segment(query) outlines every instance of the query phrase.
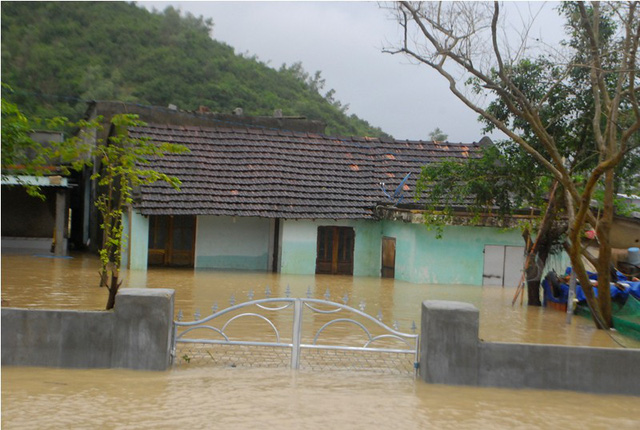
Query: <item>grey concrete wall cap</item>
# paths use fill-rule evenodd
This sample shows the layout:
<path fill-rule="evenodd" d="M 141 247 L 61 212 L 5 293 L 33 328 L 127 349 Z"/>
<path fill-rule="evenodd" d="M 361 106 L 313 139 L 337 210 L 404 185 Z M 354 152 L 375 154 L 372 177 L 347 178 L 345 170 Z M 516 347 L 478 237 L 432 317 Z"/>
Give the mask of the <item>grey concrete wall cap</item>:
<path fill-rule="evenodd" d="M 423 302 L 423 306 L 431 310 L 444 310 L 467 311 L 471 311 L 476 312 L 479 310 L 473 305 L 468 303 L 453 301 L 431 300 L 427 300 Z"/>
<path fill-rule="evenodd" d="M 22 308 L 2 307 L 2 314 L 6 311 L 10 313 L 16 312 L 17 313 L 24 313 L 24 312 L 36 314 L 37 313 L 44 313 L 69 314 L 102 314 L 107 313 L 112 311 L 96 310 L 56 309 L 29 308 Z"/>
<path fill-rule="evenodd" d="M 118 295 L 123 296 L 136 296 L 159 297 L 165 297 L 174 295 L 174 289 L 151 288 L 123 288 L 118 291 Z"/>

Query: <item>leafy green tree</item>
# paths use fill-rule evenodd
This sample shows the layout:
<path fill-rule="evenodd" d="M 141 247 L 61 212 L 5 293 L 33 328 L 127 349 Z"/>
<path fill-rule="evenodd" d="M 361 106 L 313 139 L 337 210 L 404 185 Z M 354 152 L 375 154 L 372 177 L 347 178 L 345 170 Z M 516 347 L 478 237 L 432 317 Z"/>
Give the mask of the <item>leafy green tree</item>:
<path fill-rule="evenodd" d="M 150 161 L 166 154 L 179 154 L 189 150 L 183 145 L 153 142 L 147 138 L 133 138 L 128 135 L 128 128 L 147 125 L 134 114 L 115 114 L 111 121 L 114 130 L 107 143 L 99 142 L 95 145 L 85 144 L 84 135 L 99 126 L 100 117 L 94 122 L 82 121 L 74 125 L 80 127 L 78 135 L 57 144 L 43 145 L 28 137 L 32 130 L 31 122 L 20 110 L 16 104 L 8 102 L 2 96 L 2 175 L 15 174 L 42 176 L 51 170 L 52 162 L 61 174 L 69 174 L 69 168 L 79 170 L 95 161 L 99 167 L 91 179 L 97 181 L 100 193 L 95 203 L 100 214 L 103 239 L 99 254 L 101 263 L 100 286 L 107 287 L 109 292 L 106 309 L 114 308 L 116 294 L 121 286 L 120 273 L 122 258 L 121 251 L 126 245 L 127 239 L 124 234 L 123 215 L 133 202 L 133 191 L 139 187 L 162 181 L 179 190 L 180 180 L 153 169 L 149 165 Z M 23 184 L 31 195 L 45 199 L 38 186 Z M 56 118 L 46 123 L 50 126 L 59 126 L 67 123 L 65 118 Z M 11 89 L 3 84 L 3 89 Z"/>
<path fill-rule="evenodd" d="M 520 212 L 528 214 L 532 207 L 543 208 L 543 214 L 537 219 L 515 223 L 521 228 L 526 250 L 532 254 L 525 261 L 525 278 L 528 289 L 528 305 L 540 306 L 540 273 L 549 256 L 560 251 L 567 224 L 561 220 L 563 199 L 562 193 L 550 193 L 552 179 L 541 169 L 532 168 L 530 160 L 516 144 L 506 141 L 482 148 L 482 156 L 466 160 L 452 159 L 424 166 L 416 183 L 415 200 L 424 199 L 427 225 L 438 230 L 438 238 L 442 233 L 442 226 L 453 220 L 457 209 L 472 213 L 471 223 L 482 224 L 487 214 L 498 219 L 503 226 L 514 226 L 514 215 Z M 536 238 L 531 237 L 537 231 Z"/>
<path fill-rule="evenodd" d="M 2 87 L 3 92 L 1 103 L 2 119 L 1 158 L 2 176 L 11 175 L 18 178 L 18 182 L 24 187 L 29 195 L 44 200 L 45 196 L 38 185 L 20 180 L 22 176 L 42 177 L 46 174 L 54 173 L 68 175 L 71 169 L 80 170 L 86 161 L 86 152 L 90 149 L 82 141 L 85 132 L 97 127 L 97 123 L 82 121 L 71 123 L 64 117 L 57 117 L 43 121 L 32 121 L 21 111 L 17 104 L 11 102 L 5 98 L 5 92 L 11 92 L 11 88 L 3 82 Z M 31 138 L 34 128 L 43 125 L 48 129 L 57 129 L 64 126 L 69 127 L 82 127 L 84 132 L 59 142 L 40 143 Z"/>
<path fill-rule="evenodd" d="M 436 127 L 433 131 L 429 133 L 429 138 L 433 141 L 446 141 L 448 137 L 448 134 L 444 133 L 440 128 Z"/>
<path fill-rule="evenodd" d="M 511 51 L 499 27 L 502 20 L 500 3 L 437 3 L 400 2 L 393 5 L 396 17 L 403 28 L 403 39 L 398 47 L 386 51 L 404 54 L 432 68 L 446 79 L 453 94 L 497 129 L 504 133 L 554 178 L 564 190 L 569 224 L 567 239 L 567 248 L 573 268 L 584 290 L 597 327 L 605 329 L 612 327 L 610 295 L 605 293 L 596 297 L 586 272 L 581 235 L 587 225 L 597 230 L 600 247 L 596 265 L 600 285 L 609 285 L 611 256 L 610 233 L 613 216 L 616 172 L 630 152 L 636 149 L 640 118 L 638 75 L 638 48 L 640 37 L 640 15 L 637 2 L 599 3 L 565 2 L 564 17 L 573 42 L 565 47 L 568 54 L 562 61 L 550 61 L 555 73 L 542 70 L 542 79 L 523 79 L 517 68 L 523 66 L 522 53 L 528 41 L 525 33 L 522 37 L 523 45 Z M 585 108 L 575 116 L 591 124 L 591 129 L 580 128 L 593 144 L 593 167 L 573 166 L 562 150 L 571 146 L 555 133 L 554 129 L 565 126 L 552 113 L 554 106 L 552 97 L 561 97 L 561 90 L 580 84 L 589 92 L 591 101 L 585 99 Z M 509 114 L 502 118 L 482 100 L 498 100 Z M 601 210 L 593 211 L 590 203 L 598 188 L 602 189 L 603 203 Z M 472 93 L 460 87 L 461 83 L 472 84 Z M 531 129 L 532 140 L 522 131 L 523 127 Z M 559 118 L 570 119 L 572 115 L 563 115 Z"/>
<path fill-rule="evenodd" d="M 40 155 L 41 145 L 36 142 L 29 136 L 33 129 L 28 119 L 19 109 L 17 105 L 8 101 L 3 96 L 1 101 L 2 121 L 2 149 L 1 153 L 2 161 L 2 170 L 3 176 L 9 171 L 23 170 L 29 174 L 34 174 L 41 173 L 40 167 L 47 163 L 45 157 Z M 35 153 L 38 158 L 34 160 L 29 153 Z M 3 91 L 5 87 L 3 84 Z"/>
<path fill-rule="evenodd" d="M 149 161 L 153 158 L 161 157 L 169 153 L 173 154 L 187 151 L 186 147 L 176 144 L 152 142 L 147 138 L 133 138 L 128 135 L 128 128 L 146 125 L 138 120 L 136 115 L 118 114 L 113 117 L 112 121 L 115 131 L 107 143 L 96 146 L 96 161 L 100 163 L 99 172 L 93 175 L 92 179 L 97 180 L 102 191 L 96 202 L 102 221 L 103 243 L 99 252 L 101 264 L 100 285 L 108 288 L 109 294 L 106 309 L 114 308 L 116 294 L 121 286 L 120 273 L 122 258 L 121 251 L 126 245 L 127 239 L 124 235 L 123 216 L 126 209 L 133 203 L 133 192 L 136 188 L 159 181 L 165 182 L 178 190 L 180 182 L 178 178 L 157 171 L 149 167 Z"/>
<path fill-rule="evenodd" d="M 511 79 L 521 93 L 538 105 L 538 114 L 546 126 L 546 131 L 553 137 L 558 151 L 562 156 L 568 169 L 578 183 L 585 180 L 601 161 L 595 137 L 593 117 L 597 105 L 590 84 L 590 73 L 587 67 L 575 67 L 565 70 L 545 54 L 533 59 L 524 59 L 511 67 Z M 632 137 L 628 152 L 615 168 L 613 202 L 621 214 L 625 212 L 622 201 L 615 198 L 616 193 L 632 193 L 637 182 L 637 167 L 640 162 L 638 135 Z M 487 110 L 496 118 L 518 131 L 519 135 L 538 152 L 550 156 L 544 145 L 540 141 L 532 124 L 513 113 L 502 98 L 498 98 L 491 102 Z M 555 182 L 553 177 L 543 165 L 534 160 L 518 145 L 510 141 L 503 141 L 501 147 L 511 147 L 522 161 L 513 166 L 513 171 L 525 177 L 531 176 L 531 172 L 543 180 L 544 192 L 550 192 L 549 185 Z M 585 64 L 585 37 L 583 33 L 575 30 L 579 23 L 575 22 L 578 12 L 575 5 L 564 3 L 558 9 L 567 18 L 570 39 L 561 43 L 574 49 L 573 64 Z M 556 224 L 565 229 L 558 229 L 542 222 L 538 237 L 539 243 L 529 261 L 545 263 L 548 246 L 563 240 L 566 228 L 565 223 Z M 607 13 L 599 21 L 599 31 L 601 42 L 608 46 L 614 46 L 615 23 Z M 549 215 L 554 218 L 568 213 L 564 188 L 561 184 L 547 208 L 553 212 Z M 593 199 L 599 202 L 598 208 L 602 210 L 605 192 L 603 184 L 599 184 L 593 195 Z M 529 303 L 538 304 L 539 290 L 534 283 L 529 283 Z M 618 59 L 614 49 L 604 59 L 609 69 L 615 69 Z M 494 123 L 481 116 L 480 121 L 484 123 L 486 133 L 497 129 Z M 615 92 L 616 80 L 610 79 L 605 83 L 611 92 Z M 479 92 L 481 83 L 478 79 L 471 79 L 474 91 Z M 629 104 L 621 107 L 622 115 L 628 117 L 631 113 Z M 597 266 L 597 261 L 588 254 L 587 259 Z M 536 267 L 526 267 L 526 271 L 533 271 Z M 557 80 L 564 73 L 567 79 Z"/>

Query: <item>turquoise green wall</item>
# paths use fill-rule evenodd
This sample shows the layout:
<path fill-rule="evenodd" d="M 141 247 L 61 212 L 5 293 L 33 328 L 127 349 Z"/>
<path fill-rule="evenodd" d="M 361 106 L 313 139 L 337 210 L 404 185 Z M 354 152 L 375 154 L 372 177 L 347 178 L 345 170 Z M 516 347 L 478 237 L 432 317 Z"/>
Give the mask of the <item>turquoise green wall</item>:
<path fill-rule="evenodd" d="M 237 269 L 242 270 L 269 270 L 270 219 L 246 217 L 198 216 L 197 222 L 195 268 Z"/>
<path fill-rule="evenodd" d="M 149 218 L 133 211 L 130 211 L 129 214 L 125 214 L 123 221 L 125 229 L 124 234 L 128 236 L 127 243 L 129 251 L 122 253 L 123 259 L 122 266 L 131 269 L 139 269 L 146 270 L 147 266 L 148 256 L 149 228 Z M 131 226 L 130 232 L 129 225 Z"/>
<path fill-rule="evenodd" d="M 381 225 L 379 222 L 367 221 L 358 221 L 353 223 L 355 230 L 356 237 L 354 249 L 354 276 L 367 276 L 380 277 L 381 261 Z"/>
<path fill-rule="evenodd" d="M 380 276 L 380 246 L 381 224 L 373 221 L 349 220 L 336 221 L 330 220 L 283 220 L 282 225 L 281 262 L 280 269 L 281 273 L 294 274 L 314 274 L 316 257 L 317 241 L 317 230 L 319 226 L 342 226 L 354 228 L 355 235 L 354 254 L 354 276 Z"/>
<path fill-rule="evenodd" d="M 457 226 L 445 227 L 442 239 L 436 239 L 435 232 L 427 230 L 423 224 L 412 224 L 399 221 L 361 221 L 285 220 L 282 224 L 282 243 L 281 272 L 287 274 L 315 274 L 317 227 L 331 225 L 353 227 L 355 232 L 354 263 L 354 276 L 380 277 L 382 236 L 396 237 L 396 279 L 417 283 L 466 284 L 482 285 L 485 245 L 505 245 L 522 246 L 522 239 L 519 231 L 485 227 Z"/>
<path fill-rule="evenodd" d="M 482 279 L 484 260 L 484 245 L 504 245 L 523 246 L 522 238 L 519 230 L 515 229 L 510 230 L 488 227 L 456 226 L 445 227 L 441 239 L 436 239 L 435 231 L 429 231 L 423 224 L 411 224 L 398 221 L 383 221 L 382 235 L 396 238 L 396 263 L 395 278 L 416 283 L 465 284 L 482 285 Z"/>
<path fill-rule="evenodd" d="M 130 235 L 130 225 L 129 218 L 130 220 L 129 214 L 125 212 L 122 217 L 123 229 L 123 236 L 125 239 L 124 246 L 121 247 L 121 267 L 125 268 L 129 268 L 129 250 L 130 248 L 128 239 Z"/>

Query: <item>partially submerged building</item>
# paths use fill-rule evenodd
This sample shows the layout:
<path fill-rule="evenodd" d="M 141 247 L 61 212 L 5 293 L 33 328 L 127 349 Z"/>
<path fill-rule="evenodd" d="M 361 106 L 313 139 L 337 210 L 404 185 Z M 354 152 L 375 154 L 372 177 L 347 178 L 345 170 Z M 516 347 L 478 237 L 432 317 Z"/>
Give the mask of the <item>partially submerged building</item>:
<path fill-rule="evenodd" d="M 103 117 L 104 130 L 93 132 L 95 141 L 108 141 L 111 118 L 118 113 L 134 113 L 150 125 L 128 129 L 130 136 L 186 145 L 191 152 L 153 159 L 153 168 L 183 181 L 179 192 L 164 183 L 158 183 L 138 189 L 124 225 L 129 239 L 123 253 L 123 266 L 144 271 L 148 266 L 178 266 L 199 269 L 226 269 L 268 271 L 295 274 L 336 274 L 395 278 L 417 283 L 436 283 L 514 285 L 520 281 L 524 245 L 519 230 L 502 228 L 489 215 L 481 225 L 471 225 L 463 213 L 453 225 L 445 226 L 441 239 L 424 225 L 420 203 L 413 203 L 414 185 L 422 166 L 448 158 L 466 159 L 480 156 L 481 147 L 491 142 L 486 138 L 470 144 L 354 137 L 336 137 L 323 134 L 324 124 L 299 117 L 244 117 L 239 110 L 233 115 L 213 114 L 203 108 L 196 112 L 111 102 L 90 103 L 86 119 Z M 43 234 L 38 246 L 49 248 L 56 233 L 59 254 L 66 252 L 66 238 L 76 247 L 96 248 L 100 240 L 98 215 L 94 203 L 97 193 L 95 181 L 89 179 L 94 170 L 87 169 L 73 178 L 49 177 L 43 184 L 50 197 L 44 204 L 31 199 L 8 207 L 10 193 L 3 184 L 3 245 L 11 243 L 4 231 L 12 225 L 18 238 L 32 233 Z M 27 227 L 30 219 L 38 224 L 38 230 Z"/>
<path fill-rule="evenodd" d="M 181 191 L 177 191 L 162 182 L 141 188 L 130 211 L 127 224 L 129 238 L 128 249 L 123 254 L 130 269 L 143 269 L 151 265 L 185 266 L 201 269 L 232 269 L 270 271 L 294 274 L 344 274 L 358 276 L 390 277 L 420 283 L 483 284 L 483 279 L 495 284 L 517 283 L 522 265 L 522 239 L 519 231 L 492 226 L 451 225 L 446 227 L 441 240 L 416 216 L 407 216 L 402 204 L 412 202 L 414 183 L 423 165 L 447 158 L 465 159 L 479 156 L 481 147 L 487 140 L 471 144 L 328 136 L 319 133 L 250 127 L 215 127 L 151 124 L 128 129 L 131 137 L 186 145 L 190 153 L 162 157 L 153 161 L 153 167 L 182 181 Z M 485 251 L 492 255 L 486 268 Z"/>

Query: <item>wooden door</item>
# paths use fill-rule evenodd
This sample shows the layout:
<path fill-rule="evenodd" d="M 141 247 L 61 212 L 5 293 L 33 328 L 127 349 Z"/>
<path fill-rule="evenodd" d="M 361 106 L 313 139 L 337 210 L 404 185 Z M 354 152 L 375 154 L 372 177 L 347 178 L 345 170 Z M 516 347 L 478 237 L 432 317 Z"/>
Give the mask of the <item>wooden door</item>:
<path fill-rule="evenodd" d="M 316 270 L 316 274 L 340 274 L 353 275 L 353 267 L 355 234 L 353 228 L 345 227 L 325 226 L 327 227 L 318 227 Z"/>
<path fill-rule="evenodd" d="M 194 267 L 195 233 L 195 217 L 191 216 L 150 216 L 149 223 L 149 238 L 148 261 L 148 266 L 160 265 L 169 266 Z"/>
<path fill-rule="evenodd" d="M 395 269 L 396 247 L 396 239 L 389 237 L 383 237 L 382 242 L 382 261 L 381 278 L 395 278 Z"/>

